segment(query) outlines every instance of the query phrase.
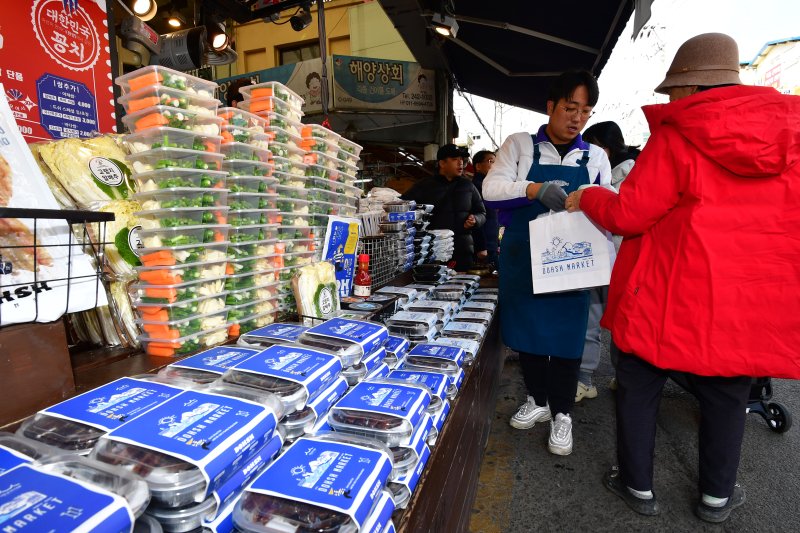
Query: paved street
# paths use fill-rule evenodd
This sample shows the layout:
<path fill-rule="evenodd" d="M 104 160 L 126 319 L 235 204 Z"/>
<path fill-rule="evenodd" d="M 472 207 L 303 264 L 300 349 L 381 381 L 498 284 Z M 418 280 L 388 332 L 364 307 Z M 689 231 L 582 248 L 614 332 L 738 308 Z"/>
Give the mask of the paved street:
<path fill-rule="evenodd" d="M 478 491 L 470 529 L 475 533 L 546 531 L 557 532 L 646 531 L 650 532 L 715 531 L 755 532 L 800 531 L 800 436 L 800 382 L 774 380 L 774 400 L 783 403 L 798 419 L 798 424 L 782 435 L 771 431 L 759 415 L 749 414 L 738 480 L 746 488 L 747 500 L 745 505 L 733 511 L 729 520 L 721 526 L 707 524 L 694 517 L 693 510 L 697 495 L 697 430 L 699 415 L 694 397 L 669 381 L 663 396 L 658 428 L 654 488 L 662 508 L 661 516 L 652 518 L 642 517 L 630 511 L 620 499 L 606 490 L 601 483 L 602 475 L 615 459 L 614 396 L 607 386 L 613 372 L 606 353 L 596 375 L 599 397 L 577 404 L 574 414 L 574 452 L 568 457 L 553 456 L 546 450 L 549 422 L 524 431 L 512 429 L 507 422 L 525 396 L 518 361 L 507 361 L 502 374 L 495 419 L 482 467 Z"/>

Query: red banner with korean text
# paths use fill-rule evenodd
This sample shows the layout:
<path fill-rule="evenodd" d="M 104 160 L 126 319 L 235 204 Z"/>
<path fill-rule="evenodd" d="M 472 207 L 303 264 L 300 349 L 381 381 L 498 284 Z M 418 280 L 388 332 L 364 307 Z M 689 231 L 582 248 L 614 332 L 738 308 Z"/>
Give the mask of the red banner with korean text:
<path fill-rule="evenodd" d="M 0 19 L 0 80 L 21 132 L 28 142 L 69 137 L 89 137 L 98 132 L 109 133 L 116 130 L 114 112 L 106 0 L 15 0 L 4 2 Z"/>

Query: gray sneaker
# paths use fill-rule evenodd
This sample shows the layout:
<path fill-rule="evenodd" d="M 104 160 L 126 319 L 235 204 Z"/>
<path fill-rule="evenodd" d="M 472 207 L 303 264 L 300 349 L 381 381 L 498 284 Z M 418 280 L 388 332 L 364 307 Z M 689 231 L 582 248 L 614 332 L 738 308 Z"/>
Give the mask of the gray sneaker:
<path fill-rule="evenodd" d="M 734 487 L 733 493 L 729 498 L 727 503 L 721 507 L 713 507 L 702 502 L 702 495 L 695 510 L 697 515 L 701 520 L 712 523 L 720 523 L 727 520 L 732 510 L 740 506 L 745 503 L 746 497 L 744 488 L 737 483 Z"/>
<path fill-rule="evenodd" d="M 604 476 L 603 483 L 607 489 L 622 499 L 633 510 L 639 514 L 647 516 L 654 516 L 660 514 L 660 509 L 654 493 L 653 498 L 640 498 L 631 493 L 620 477 L 619 467 L 614 466 L 608 470 Z"/>
<path fill-rule="evenodd" d="M 553 421 L 551 421 L 551 430 L 548 444 L 548 448 L 551 453 L 564 456 L 571 454 L 573 446 L 572 430 L 572 423 L 570 415 L 558 413 Z"/>
<path fill-rule="evenodd" d="M 528 429 L 532 427 L 538 422 L 551 420 L 551 414 L 548 406 L 541 407 L 536 404 L 532 396 L 527 396 L 527 400 L 512 417 L 510 421 L 511 426 L 517 429 Z"/>

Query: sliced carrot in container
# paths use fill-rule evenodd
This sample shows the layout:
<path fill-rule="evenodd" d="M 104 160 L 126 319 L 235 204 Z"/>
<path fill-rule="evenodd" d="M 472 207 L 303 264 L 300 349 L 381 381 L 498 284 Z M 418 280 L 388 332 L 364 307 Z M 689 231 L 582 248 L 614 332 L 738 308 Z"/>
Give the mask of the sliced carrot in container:
<path fill-rule="evenodd" d="M 229 336 L 235 337 L 240 335 L 240 325 L 238 324 L 231 324 L 228 331 Z"/>
<path fill-rule="evenodd" d="M 142 271 L 138 274 L 141 280 L 149 283 L 166 285 L 173 284 L 178 284 L 182 283 L 182 276 L 175 274 L 168 270 L 155 270 L 153 271 Z"/>
<path fill-rule="evenodd" d="M 129 114 L 146 108 L 152 106 L 158 105 L 160 101 L 157 96 L 152 96 L 128 101 L 127 105 Z"/>
<path fill-rule="evenodd" d="M 168 124 L 168 120 L 159 113 L 152 113 L 141 118 L 135 122 L 135 127 L 136 131 L 140 131 L 149 128 L 154 127 L 163 126 Z"/>
<path fill-rule="evenodd" d="M 145 296 L 149 298 L 161 298 L 165 299 L 170 303 L 174 303 L 177 299 L 177 289 L 172 288 L 147 287 L 145 290 Z"/>
<path fill-rule="evenodd" d="M 166 250 L 163 250 L 144 255 L 140 257 L 141 262 L 146 266 L 174 266 L 176 263 L 176 259 L 170 251 Z"/>
<path fill-rule="evenodd" d="M 273 91 L 271 87 L 266 87 L 262 88 L 258 88 L 251 91 L 251 99 L 259 98 L 264 97 L 269 97 L 273 96 Z"/>
<path fill-rule="evenodd" d="M 145 352 L 150 355 L 157 356 L 167 357 L 171 357 L 175 355 L 175 348 L 169 347 L 165 347 L 155 346 L 154 343 L 148 343 Z"/>
<path fill-rule="evenodd" d="M 128 83 L 130 93 L 140 89 L 154 85 L 159 84 L 163 81 L 163 77 L 158 72 L 149 72 L 151 73 L 144 74 L 135 78 L 130 79 Z"/>

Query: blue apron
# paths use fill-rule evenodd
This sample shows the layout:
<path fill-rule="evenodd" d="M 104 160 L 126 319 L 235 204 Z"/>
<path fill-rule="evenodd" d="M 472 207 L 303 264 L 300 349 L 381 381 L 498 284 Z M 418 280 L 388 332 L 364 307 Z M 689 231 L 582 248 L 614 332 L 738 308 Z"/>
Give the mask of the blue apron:
<path fill-rule="evenodd" d="M 532 287 L 529 222 L 541 214 L 549 211 L 541 202 L 535 201 L 531 205 L 513 210 L 510 224 L 506 227 L 501 244 L 500 261 L 503 270 L 499 278 L 499 294 L 502 334 L 504 343 L 510 348 L 520 352 L 565 358 L 581 358 L 583 350 L 588 318 L 589 291 L 579 291 L 534 295 Z M 540 165 L 540 150 L 534 139 L 534 159 L 526 180 L 537 183 L 557 180 L 567 183 L 563 188 L 568 194 L 590 181 L 587 165 L 589 158 L 587 149 L 576 166 Z"/>

